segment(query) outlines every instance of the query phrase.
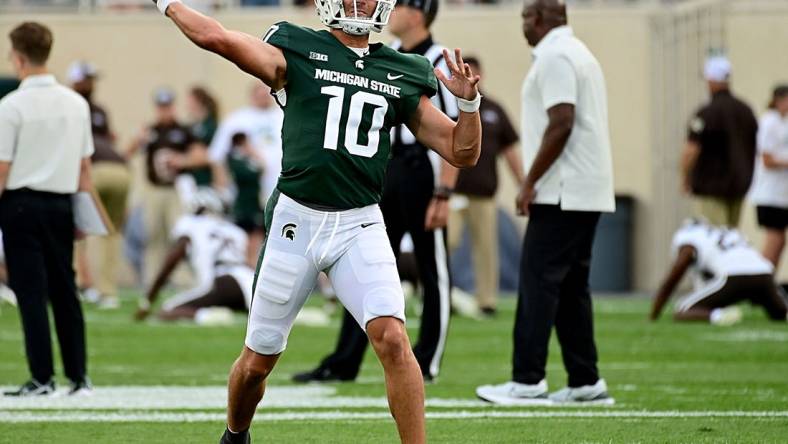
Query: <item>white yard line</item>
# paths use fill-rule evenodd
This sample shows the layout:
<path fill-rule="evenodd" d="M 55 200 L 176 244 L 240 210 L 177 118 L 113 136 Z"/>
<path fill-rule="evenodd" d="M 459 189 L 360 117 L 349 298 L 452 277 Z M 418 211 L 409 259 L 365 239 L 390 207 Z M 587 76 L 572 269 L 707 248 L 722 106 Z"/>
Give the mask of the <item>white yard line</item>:
<path fill-rule="evenodd" d="M 191 387 L 174 386 L 169 387 L 131 386 L 127 387 L 97 387 L 90 396 L 69 397 L 65 393 L 65 389 L 59 390 L 54 396 L 21 398 L 0 397 L 0 410 L 172 410 L 176 409 L 196 410 L 225 409 L 227 388 L 223 386 Z M 386 397 L 336 396 L 336 387 L 308 385 L 301 386 L 272 387 L 267 389 L 264 404 L 265 408 L 387 408 Z M 427 400 L 427 406 L 445 408 L 467 408 L 488 406 L 484 402 L 476 400 L 470 396 L 466 399 L 431 398 Z"/>
<path fill-rule="evenodd" d="M 613 411 L 609 410 L 537 411 L 533 410 L 523 411 L 503 411 L 499 410 L 475 411 L 458 410 L 446 412 L 427 412 L 427 419 L 515 419 L 582 418 L 667 419 L 709 418 L 751 418 L 783 420 L 788 417 L 788 411 Z M 224 413 L 191 412 L 187 413 L 157 412 L 52 412 L 0 412 L 0 423 L 29 423 L 52 422 L 68 423 L 105 422 L 145 422 L 168 423 L 201 422 L 223 422 L 226 417 Z M 259 422 L 288 421 L 387 420 L 391 420 L 389 412 L 347 412 L 335 411 L 327 412 L 297 411 L 272 413 L 259 413 L 254 419 Z"/>

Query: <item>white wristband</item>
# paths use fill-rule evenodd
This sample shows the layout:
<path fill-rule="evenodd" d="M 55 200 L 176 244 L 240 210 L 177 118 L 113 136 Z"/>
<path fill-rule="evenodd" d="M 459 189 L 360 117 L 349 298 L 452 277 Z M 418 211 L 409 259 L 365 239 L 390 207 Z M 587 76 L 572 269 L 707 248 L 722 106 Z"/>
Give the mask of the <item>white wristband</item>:
<path fill-rule="evenodd" d="M 157 0 L 156 4 L 158 9 L 161 13 L 166 15 L 166 11 L 168 7 L 170 4 L 178 2 L 179 4 L 182 0 Z"/>
<path fill-rule="evenodd" d="M 457 98 L 457 104 L 460 111 L 467 113 L 474 113 L 479 110 L 482 96 L 478 91 L 476 97 L 472 100 L 466 100 L 461 98 Z"/>

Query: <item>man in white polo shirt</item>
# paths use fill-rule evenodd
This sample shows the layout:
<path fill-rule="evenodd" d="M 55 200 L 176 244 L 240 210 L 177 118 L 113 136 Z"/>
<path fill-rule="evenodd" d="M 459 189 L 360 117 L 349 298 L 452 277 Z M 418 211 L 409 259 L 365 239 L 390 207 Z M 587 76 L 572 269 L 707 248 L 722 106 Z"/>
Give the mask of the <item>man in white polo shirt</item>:
<path fill-rule="evenodd" d="M 12 45 L 11 60 L 21 83 L 19 89 L 0 100 L 0 227 L 4 235 L 4 246 L 10 287 L 16 294 L 24 331 L 26 351 L 31 379 L 18 389 L 4 393 L 9 396 L 47 395 L 54 392 L 54 373 L 47 302 L 51 303 L 65 372 L 71 383 L 70 395 L 91 390 L 86 368 L 86 351 L 83 315 L 76 291 L 73 265 L 74 228 L 71 195 L 79 190 L 90 190 L 90 157 L 94 152 L 88 103 L 74 91 L 57 83 L 46 67 L 53 40 L 49 29 L 39 23 L 27 22 L 16 27 L 9 35 Z"/>
<path fill-rule="evenodd" d="M 534 62 L 523 84 L 522 132 L 525 169 L 528 173 L 517 200 L 518 212 L 530 218 L 524 241 L 514 336 L 513 374 L 510 383 L 477 387 L 477 396 L 490 402 L 508 404 L 565 403 L 611 403 L 604 380 L 598 377 L 597 354 L 593 336 L 591 300 L 588 283 L 592 245 L 600 213 L 615 211 L 605 83 L 600 64 L 567 24 L 566 9 L 563 0 L 528 0 L 522 13 L 524 35 L 533 49 Z M 549 339 L 554 324 L 568 375 L 568 387 L 548 396 L 545 372 Z"/>

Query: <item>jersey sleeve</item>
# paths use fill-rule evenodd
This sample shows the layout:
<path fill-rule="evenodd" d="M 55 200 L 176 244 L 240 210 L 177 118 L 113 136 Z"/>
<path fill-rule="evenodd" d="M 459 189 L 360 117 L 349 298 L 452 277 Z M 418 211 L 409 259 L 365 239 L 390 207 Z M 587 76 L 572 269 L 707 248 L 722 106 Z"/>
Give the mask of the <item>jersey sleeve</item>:
<path fill-rule="evenodd" d="M 689 246 L 695 248 L 695 259 L 698 260 L 699 255 L 701 255 L 704 249 L 704 242 L 698 227 L 685 227 L 676 232 L 672 240 L 671 253 L 672 257 L 676 258 L 680 249 L 685 246 Z"/>
<path fill-rule="evenodd" d="M 182 217 L 177 220 L 170 234 L 171 240 L 175 241 L 183 237 L 188 237 L 191 230 L 192 221 L 190 217 L 186 216 L 187 217 Z"/>
<path fill-rule="evenodd" d="M 426 96 L 431 99 L 438 91 L 438 81 L 433 71 L 433 68 L 429 60 L 423 57 L 414 57 L 413 69 L 416 71 L 414 78 L 415 91 L 411 94 L 402 97 L 400 117 L 401 123 L 407 123 L 416 111 L 420 102 L 422 96 Z"/>

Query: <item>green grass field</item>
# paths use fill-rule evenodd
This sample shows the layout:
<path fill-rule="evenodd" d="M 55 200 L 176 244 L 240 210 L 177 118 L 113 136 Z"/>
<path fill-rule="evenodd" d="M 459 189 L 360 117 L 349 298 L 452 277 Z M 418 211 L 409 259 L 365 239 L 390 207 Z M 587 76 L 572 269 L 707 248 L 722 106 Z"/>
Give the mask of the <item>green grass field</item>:
<path fill-rule="evenodd" d="M 675 324 L 666 317 L 654 325 L 645 320 L 649 301 L 635 298 L 596 298 L 596 332 L 601 371 L 618 403 L 612 407 L 557 408 L 553 407 L 516 408 L 485 405 L 475 399 L 474 390 L 478 384 L 503 382 L 509 377 L 514 300 L 508 298 L 497 320 L 480 321 L 454 317 L 440 378 L 427 387 L 429 441 L 439 443 L 521 443 L 532 442 L 613 443 L 653 442 L 658 443 L 788 443 L 788 325 L 770 323 L 760 311 L 746 308 L 744 322 L 731 328 Z M 60 397 L 28 401 L 0 399 L 0 443 L 216 443 L 223 429 L 224 386 L 228 369 L 240 349 L 244 333 L 244 319 L 229 327 L 198 327 L 187 324 L 135 323 L 130 319 L 134 304 L 129 297 L 121 310 L 108 312 L 86 307 L 90 374 L 97 389 L 91 398 Z M 396 429 L 386 410 L 382 370 L 369 350 L 358 383 L 294 386 L 288 381 L 291 373 L 310 368 L 334 345 L 340 318 L 334 317 L 329 327 L 295 326 L 287 351 L 269 381 L 268 405 L 259 410 L 252 432 L 255 443 L 397 443 Z M 5 305 L 0 314 L 0 385 L 11 386 L 27 379 L 19 319 L 15 308 Z M 548 369 L 550 389 L 560 389 L 566 381 L 557 344 L 553 342 Z M 67 382 L 59 376 L 61 388 Z"/>

